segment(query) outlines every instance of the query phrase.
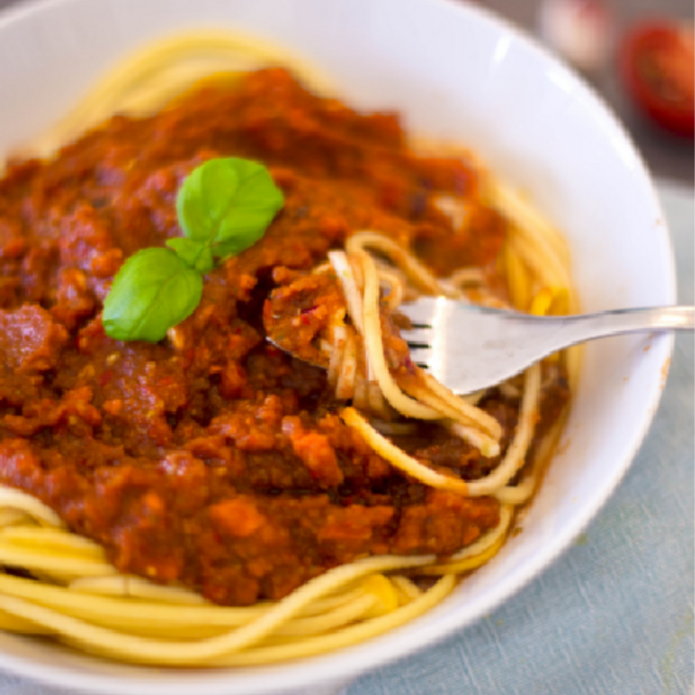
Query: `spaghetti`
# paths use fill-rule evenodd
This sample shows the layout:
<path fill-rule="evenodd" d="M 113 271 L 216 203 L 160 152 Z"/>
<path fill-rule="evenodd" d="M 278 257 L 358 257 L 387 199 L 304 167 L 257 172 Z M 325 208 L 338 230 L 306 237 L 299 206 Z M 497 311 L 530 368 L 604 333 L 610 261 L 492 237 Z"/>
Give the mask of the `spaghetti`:
<path fill-rule="evenodd" d="M 31 323 L 40 342 L 28 363 L 25 351 L 0 382 L 3 433 L 0 461 L 0 629 L 26 634 L 46 635 L 91 653 L 126 662 L 167 666 L 243 666 L 310 656 L 370 638 L 416 617 L 446 597 L 459 576 L 482 566 L 498 553 L 514 523 L 516 508 L 530 501 L 562 428 L 564 400 L 546 417 L 543 405 L 565 379 L 576 383 L 577 357 L 565 352 L 530 368 L 523 377 L 486 392 L 461 399 L 412 363 L 397 329 L 399 304 L 424 292 L 542 314 L 576 311 L 567 249 L 556 231 L 506 186 L 455 159 L 420 158 L 408 150 L 394 120 L 382 115 L 360 118 L 336 101 L 311 96 L 282 71 L 247 72 L 269 62 L 288 65 L 320 92 L 329 91 L 328 82 L 297 60 L 239 37 L 202 33 L 163 41 L 123 63 L 55 129 L 35 144 L 49 162 L 14 165 L 0 186 L 0 221 L 46 203 L 67 211 L 59 223 L 64 237 L 45 258 L 16 240 L 7 261 L 18 280 L 0 298 L 8 336 L 16 316 Z M 170 330 L 167 345 L 120 347 L 105 339 L 97 318 L 103 295 L 126 250 L 162 241 L 171 225 L 171 190 L 187 167 L 222 150 L 267 157 L 276 180 L 290 196 L 285 211 L 264 241 L 211 274 L 200 307 L 187 322 Z M 90 179 L 81 189 L 51 200 L 63 163 L 70 175 Z M 279 345 L 322 367 L 302 367 L 260 343 L 261 328 Z M 440 229 L 447 229 L 452 259 L 470 259 L 455 266 L 437 250 Z M 26 273 L 38 262 L 52 285 L 45 294 Z M 341 195 L 320 180 L 334 166 Z M 88 136 L 54 154 L 63 142 L 90 128 Z M 118 245 L 111 238 L 131 225 L 141 225 Z M 154 162 L 152 174 L 138 173 L 138 160 Z M 56 270 L 49 264 L 55 255 L 72 260 Z M 265 112 L 256 105 L 268 93 L 273 99 Z M 88 457 L 86 472 L 68 457 Z M 377 189 L 380 205 L 363 210 L 374 194 Z M 41 195 L 21 198 L 32 185 Z M 191 81 L 215 73 L 192 90 Z M 289 225 L 300 237 L 287 242 Z M 482 230 L 493 230 L 493 249 Z M 476 181 L 456 192 L 465 177 Z M 253 292 L 262 290 L 263 312 Z M 35 309 L 15 308 L 31 300 Z"/>

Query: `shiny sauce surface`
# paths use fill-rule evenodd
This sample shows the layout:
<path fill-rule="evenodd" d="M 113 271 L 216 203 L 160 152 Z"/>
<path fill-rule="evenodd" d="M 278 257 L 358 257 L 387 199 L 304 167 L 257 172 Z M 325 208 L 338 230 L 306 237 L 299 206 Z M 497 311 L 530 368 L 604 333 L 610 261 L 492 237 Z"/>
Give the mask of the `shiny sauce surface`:
<path fill-rule="evenodd" d="M 314 97 L 281 68 L 250 73 L 232 87 L 203 85 L 152 118 L 136 119 L 117 116 L 62 149 L 53 159 L 12 161 L 0 183 L 0 483 L 27 491 L 55 510 L 73 531 L 99 542 L 117 569 L 165 583 L 182 583 L 220 604 L 248 605 L 262 598 L 279 599 L 325 569 L 375 553 L 450 555 L 499 523 L 499 503 L 493 498 L 466 498 L 427 488 L 399 474 L 342 422 L 324 371 L 293 360 L 265 341 L 262 316 L 270 292 L 323 260 L 351 234 L 362 229 L 378 230 L 411 249 L 440 276 L 467 265 L 483 266 L 495 282 L 495 260 L 505 237 L 506 221 L 481 200 L 475 167 L 459 159 L 418 157 L 409 149 L 398 118 L 390 114 L 361 115 L 336 100 Z M 162 343 L 118 342 L 104 334 L 100 314 L 112 278 L 131 253 L 180 235 L 175 208 L 176 193 L 186 175 L 202 161 L 219 156 L 242 156 L 263 162 L 285 194 L 285 205 L 260 242 L 206 275 L 201 306 Z M 422 461 L 470 480 L 481 476 L 497 463 L 432 424 L 397 442 Z M 556 418 L 568 395 L 559 372 L 543 388 L 538 435 Z M 493 391 L 482 404 L 503 425 L 505 446 L 516 425 L 518 403 Z M 457 229 L 434 202 L 442 194 L 464 197 L 467 205 L 467 223 Z M 336 298 L 329 292 L 314 292 L 308 312 Z"/>

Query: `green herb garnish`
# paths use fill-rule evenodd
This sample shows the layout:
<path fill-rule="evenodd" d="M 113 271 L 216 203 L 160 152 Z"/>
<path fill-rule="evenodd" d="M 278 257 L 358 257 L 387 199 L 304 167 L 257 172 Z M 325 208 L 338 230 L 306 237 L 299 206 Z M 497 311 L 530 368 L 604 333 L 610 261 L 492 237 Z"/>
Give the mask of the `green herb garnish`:
<path fill-rule="evenodd" d="M 154 342 L 161 340 L 170 328 L 189 316 L 197 306 L 202 294 L 202 274 L 174 252 L 163 248 L 146 248 L 130 257 L 117 274 L 110 292 L 105 301 L 102 321 L 107 334 L 118 340 L 144 340 Z"/>
<path fill-rule="evenodd" d="M 258 241 L 284 203 L 283 194 L 275 185 L 267 169 L 257 162 L 236 158 L 211 159 L 195 169 L 185 180 L 178 193 L 176 206 L 179 224 L 185 236 L 168 240 L 165 248 L 152 248 L 141 250 L 128 259 L 116 275 L 104 305 L 102 320 L 106 334 L 118 340 L 141 340 L 156 342 L 164 338 L 168 330 L 188 317 L 199 304 L 202 293 L 202 275 L 210 271 L 217 260 L 237 255 Z"/>

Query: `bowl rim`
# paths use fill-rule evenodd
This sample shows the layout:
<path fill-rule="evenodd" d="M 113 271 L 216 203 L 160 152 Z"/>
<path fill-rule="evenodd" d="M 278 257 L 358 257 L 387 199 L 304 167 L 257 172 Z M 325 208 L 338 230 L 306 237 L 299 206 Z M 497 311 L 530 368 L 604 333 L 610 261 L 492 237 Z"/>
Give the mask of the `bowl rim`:
<path fill-rule="evenodd" d="M 611 496 L 631 465 L 650 427 L 659 404 L 665 380 L 662 374 L 660 379 L 653 379 L 637 427 L 625 449 L 621 464 L 603 484 L 595 497 L 583 505 L 581 514 L 548 544 L 539 549 L 532 563 L 499 583 L 496 592 L 480 603 L 474 615 L 462 620 L 454 611 L 440 614 L 436 622 L 417 633 L 417 640 L 412 640 L 413 631 L 428 614 L 407 623 L 401 627 L 356 645 L 306 659 L 281 663 L 267 667 L 244 669 L 214 669 L 198 671 L 202 681 L 195 686 L 201 695 L 229 695 L 234 692 L 255 695 L 292 691 L 298 688 L 350 681 L 369 670 L 391 663 L 428 648 L 479 620 L 483 615 L 498 607 L 550 566 L 592 520 Z M 613 132 L 627 144 L 637 166 L 637 173 L 647 185 L 651 204 L 665 222 L 655 230 L 665 253 L 665 292 L 671 304 L 676 302 L 676 277 L 673 245 L 664 213 L 651 175 L 642 156 L 625 127 L 595 89 L 542 45 L 528 32 L 488 8 L 455 0 L 419 0 L 425 5 L 439 6 L 442 10 L 457 12 L 496 27 L 509 38 L 561 72 L 604 118 Z M 76 669 L 66 665 L 39 665 L 31 657 L 10 655 L 0 648 L 0 668 L 48 685 L 100 693 L 118 695 L 126 688 L 136 687 L 144 695 L 188 695 L 193 682 L 187 680 L 177 683 L 178 669 L 157 670 L 158 678 L 149 667 L 136 667 L 142 674 L 119 676 Z M 81 4 L 87 0 L 26 0 L 0 12 L 0 35 L 15 23 L 29 21 L 47 10 Z M 656 336 L 652 343 L 651 353 L 666 369 L 672 353 L 675 339 L 672 333 Z M 17 640 L 31 639 L 12 635 Z"/>

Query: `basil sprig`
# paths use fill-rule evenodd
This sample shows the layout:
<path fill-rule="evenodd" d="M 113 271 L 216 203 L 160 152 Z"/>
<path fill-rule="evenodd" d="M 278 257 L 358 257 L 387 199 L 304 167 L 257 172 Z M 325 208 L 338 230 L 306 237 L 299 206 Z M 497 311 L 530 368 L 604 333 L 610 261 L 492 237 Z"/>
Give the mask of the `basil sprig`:
<path fill-rule="evenodd" d="M 168 330 L 188 317 L 199 304 L 202 293 L 202 275 L 210 271 L 217 260 L 237 255 L 258 241 L 284 203 L 283 194 L 275 185 L 267 169 L 259 163 L 239 158 L 211 159 L 195 169 L 185 180 L 178 193 L 176 206 L 179 224 L 185 236 L 168 240 L 165 248 L 150 248 L 139 251 L 126 261 L 115 277 L 110 291 L 104 303 L 102 321 L 106 334 L 118 340 L 141 340 L 156 342 L 164 338 Z"/>

